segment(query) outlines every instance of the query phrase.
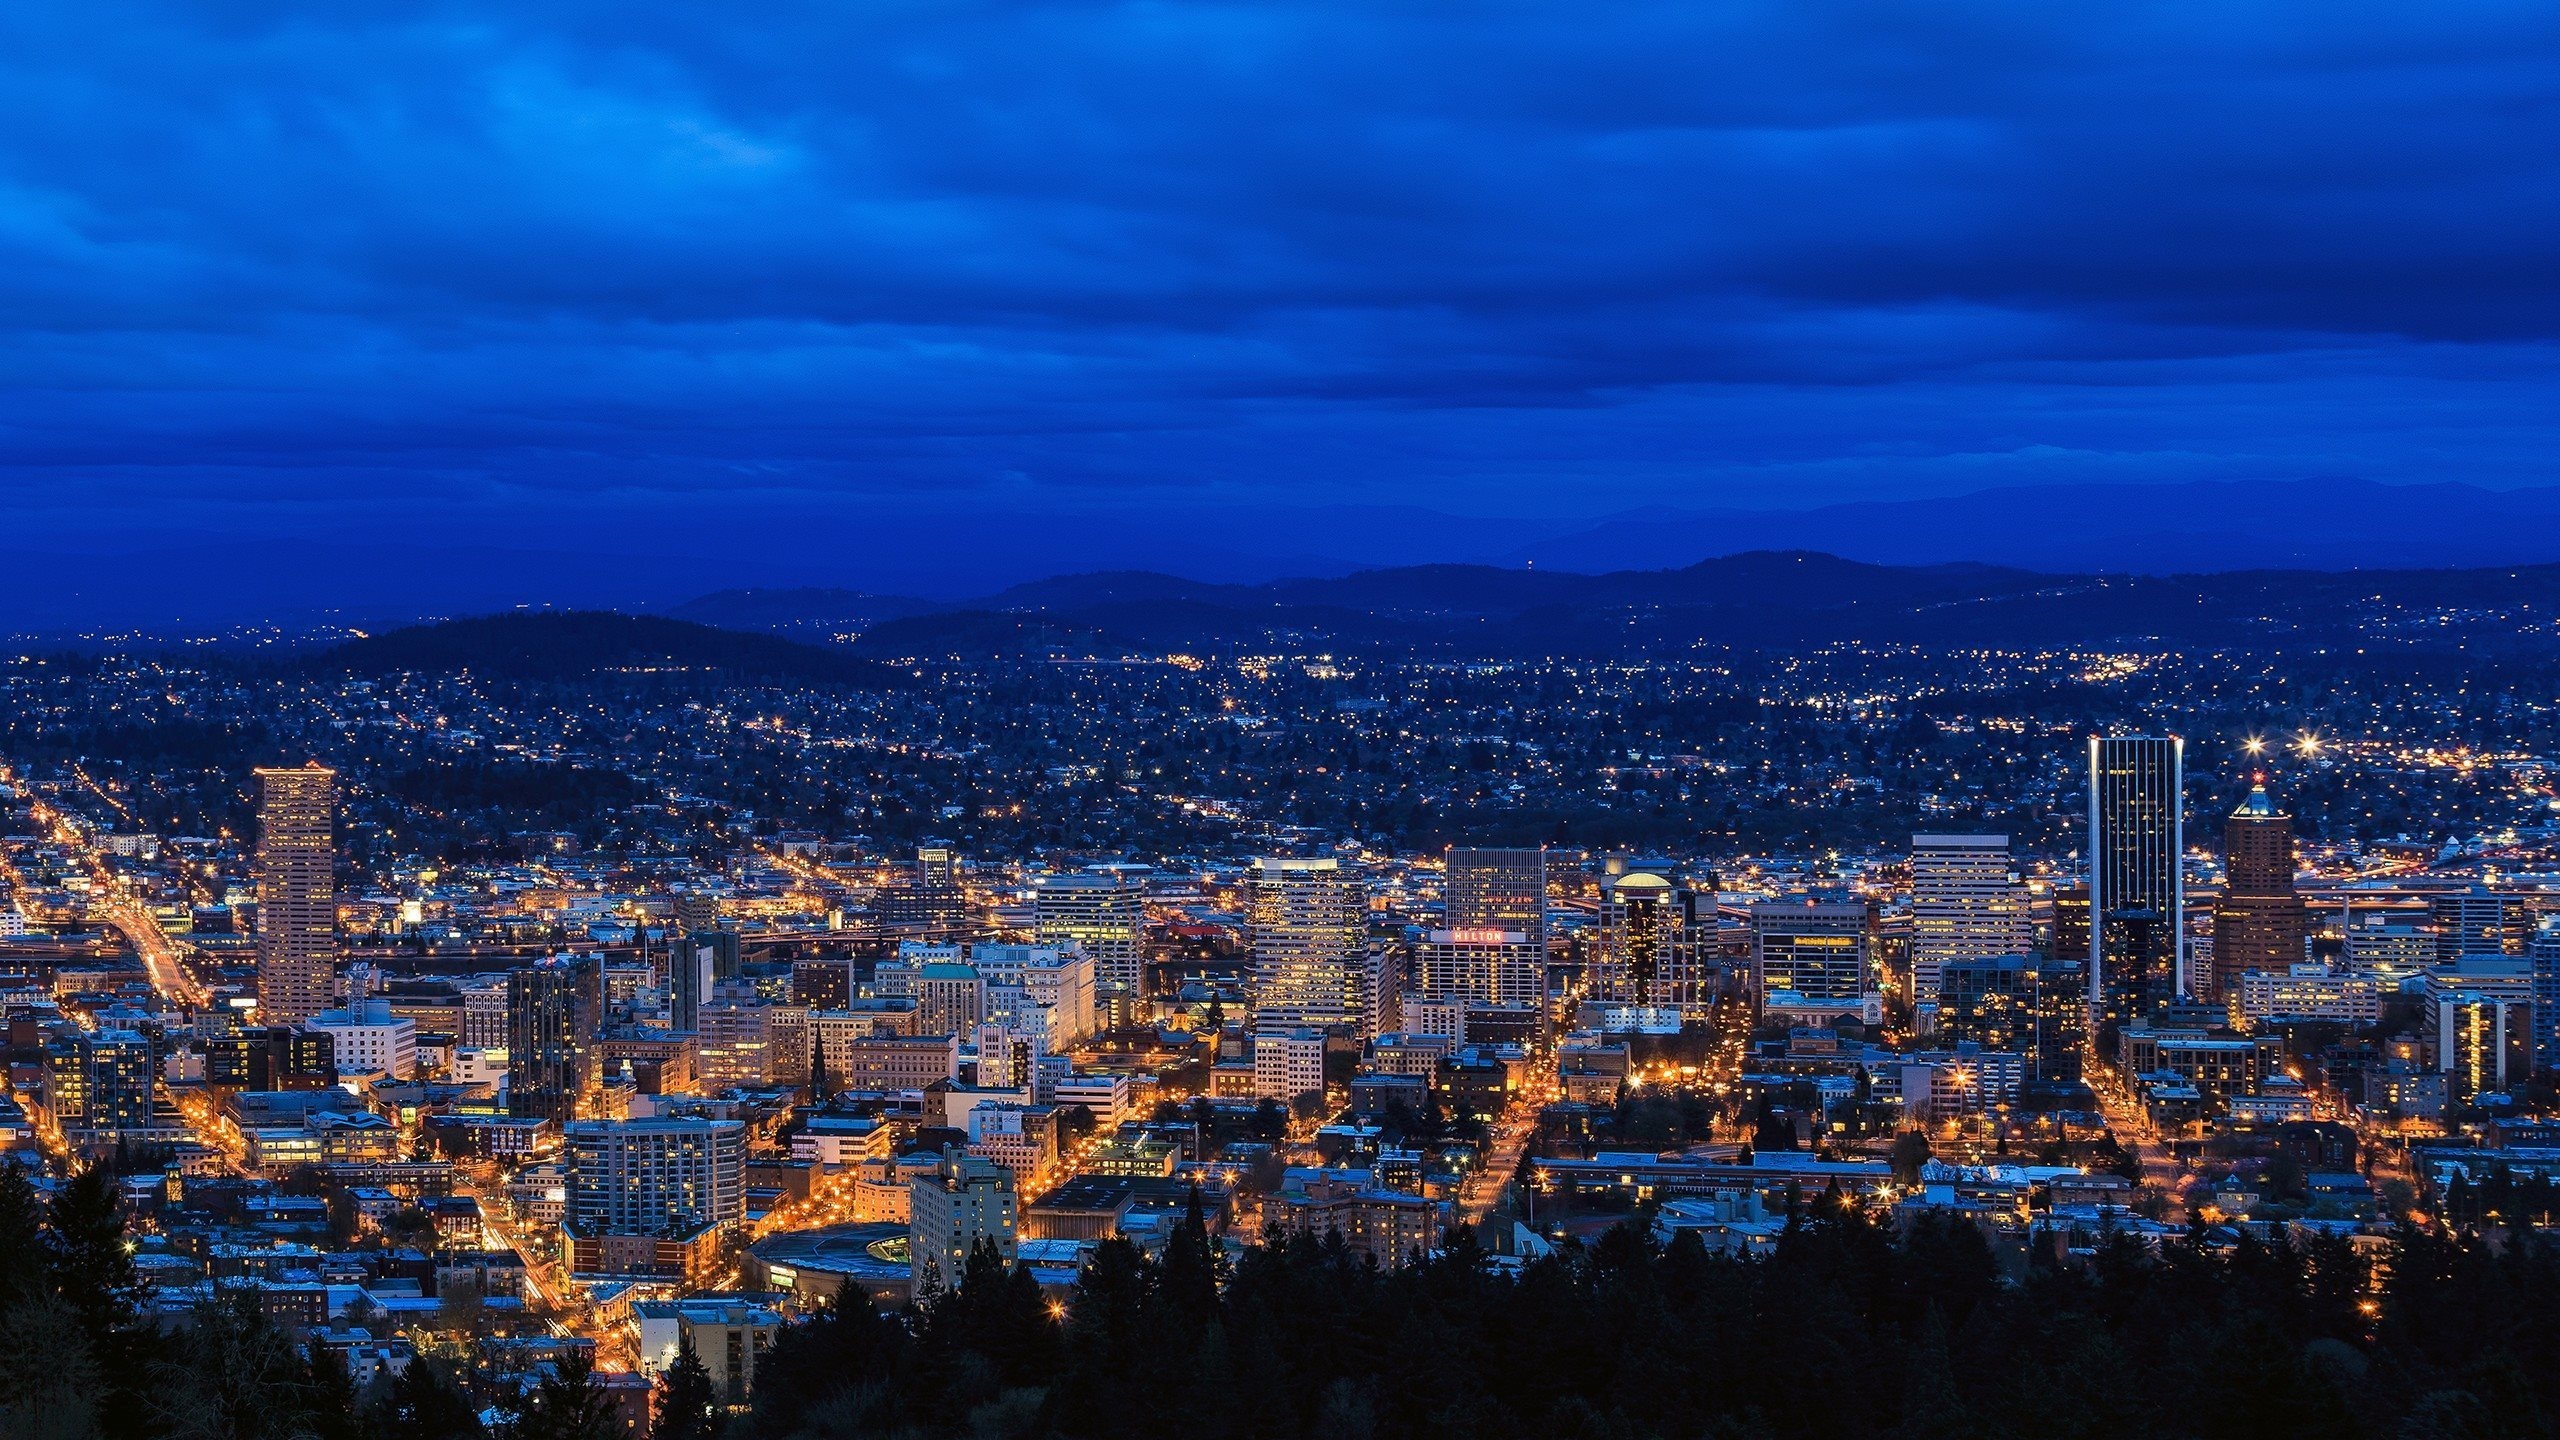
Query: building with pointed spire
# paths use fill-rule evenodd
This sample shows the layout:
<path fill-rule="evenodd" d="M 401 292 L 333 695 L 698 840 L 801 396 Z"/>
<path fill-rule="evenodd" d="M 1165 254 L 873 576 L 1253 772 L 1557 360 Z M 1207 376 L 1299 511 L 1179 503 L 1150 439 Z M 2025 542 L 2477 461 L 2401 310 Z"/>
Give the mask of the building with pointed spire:
<path fill-rule="evenodd" d="M 2214 937 L 2210 992 L 2198 998 L 2225 999 L 2239 993 L 2240 977 L 2253 971 L 2282 975 L 2305 960 L 2306 909 L 2295 887 L 2297 863 L 2291 818 L 2273 804 L 2262 774 L 2256 774 L 2247 797 L 2226 821 L 2224 831 L 2226 883 L 2213 915 Z"/>

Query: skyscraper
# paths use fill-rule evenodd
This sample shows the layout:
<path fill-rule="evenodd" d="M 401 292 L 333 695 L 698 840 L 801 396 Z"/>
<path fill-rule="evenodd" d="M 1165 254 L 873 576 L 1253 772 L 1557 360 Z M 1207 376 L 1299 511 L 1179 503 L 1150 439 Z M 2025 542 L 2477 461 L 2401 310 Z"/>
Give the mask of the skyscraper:
<path fill-rule="evenodd" d="M 2032 953 L 1950 960 L 1941 972 L 1939 1044 L 1976 1044 L 1986 1050 L 2017 1053 L 2026 1058 L 2030 1075 L 2040 1078 L 2077 1078 L 2079 1048 L 2088 1013 L 2085 962 L 2075 956 L 2052 960 Z"/>
<path fill-rule="evenodd" d="M 1333 858 L 1259 858 L 1252 877 L 1249 919 L 1252 995 L 1258 1025 L 1358 1025 L 1364 1016 L 1363 973 L 1367 959 L 1365 904 L 1359 886 Z"/>
<path fill-rule="evenodd" d="M 1725 973 L 1714 948 L 1716 881 L 1711 875 L 1693 885 L 1682 881 L 1667 861 L 1609 856 L 1600 875 L 1596 934 L 1585 974 L 1585 1001 L 1614 1005 L 1679 1008 L 1685 1018 L 1702 1019 L 1713 1007 Z"/>
<path fill-rule="evenodd" d="M 260 834 L 256 852 L 260 1013 L 269 1022 L 299 1022 L 333 1007 L 336 928 L 333 869 L 334 772 L 314 763 L 304 766 L 259 768 L 254 772 L 261 786 Z"/>
<path fill-rule="evenodd" d="M 1107 1024 L 1116 1025 L 1134 1022 L 1136 1001 L 1144 991 L 1143 973 L 1146 924 L 1142 886 L 1133 878 L 1104 872 L 1044 876 L 1034 884 L 1034 936 L 1041 945 L 1077 945 L 1093 960 L 1097 1002 Z"/>
<path fill-rule="evenodd" d="M 556 1120 L 572 1119 L 588 1080 L 594 1039 L 602 1014 L 601 971 L 592 958 L 560 956 L 542 961 L 508 976 L 508 1102 L 511 1115 Z"/>
<path fill-rule="evenodd" d="M 2510 932 L 2521 910 L 2517 897 L 2490 890 L 2487 886 L 2475 884 L 2465 889 L 2429 897 L 2430 918 L 2437 934 L 2437 959 L 2441 964 L 2476 956 L 2496 956 L 2513 951 Z"/>
<path fill-rule="evenodd" d="M 668 995 L 671 1028 L 686 1033 L 697 1029 L 700 1009 L 709 1002 L 719 984 L 739 977 L 743 964 L 740 934 L 730 930 L 711 928 L 689 931 L 671 943 L 668 958 Z"/>
<path fill-rule="evenodd" d="M 2013 869 L 2007 835 L 1914 835 L 1913 839 L 1911 964 L 1914 1005 L 1926 1028 L 1939 1007 L 1943 966 L 1956 961 L 2023 954 L 2033 947 L 2033 927 L 2026 890 Z"/>
<path fill-rule="evenodd" d="M 66 1133 L 90 1141 L 112 1141 L 118 1132 L 139 1131 L 151 1125 L 157 1057 L 152 1039 L 130 1029 L 106 1028 L 75 1033 L 48 1046 L 45 1100 L 56 1124 Z"/>
<path fill-rule="evenodd" d="M 2540 1071 L 2560 1070 L 2560 916 L 2542 920 L 2528 946 L 2529 967 L 2531 979 L 2533 1064 Z"/>
<path fill-rule="evenodd" d="M 906 935 L 928 938 L 955 938 L 966 929 L 967 909 L 965 895 L 960 882 L 960 860 L 955 851 L 943 846 L 920 847 L 916 860 L 902 882 L 888 887 L 875 899 L 874 907 L 883 924 Z"/>
<path fill-rule="evenodd" d="M 1493 931 L 1522 933 L 1543 949 L 1546 938 L 1547 867 L 1544 848 L 1512 849 L 1453 847 L 1447 851 L 1445 879 L 1446 928 L 1453 931 Z"/>
<path fill-rule="evenodd" d="M 2116 1027 L 2186 993 L 2183 868 L 2183 741 L 2180 737 L 2106 736 L 2089 740 L 2089 879 L 2091 895 L 2090 1002 L 2101 1026 Z"/>
<path fill-rule="evenodd" d="M 1010 1263 L 1017 1251 L 1017 1198 L 1012 1173 L 991 1161 L 947 1149 L 935 1171 L 912 1178 L 909 1199 L 911 1286 L 914 1293 L 928 1295 L 953 1288 L 964 1273 L 971 1250 L 982 1240 L 993 1244 L 1001 1257 Z"/>
<path fill-rule="evenodd" d="M 2254 776 L 2250 793 L 2226 821 L 2224 832 L 2226 883 L 2213 915 L 2213 951 L 2209 990 L 2200 986 L 2205 999 L 2227 998 L 2237 993 L 2241 976 L 2253 970 L 2282 975 L 2305 959 L 2306 911 L 2295 889 L 2296 859 L 2291 818 L 2273 805 L 2261 776 Z"/>

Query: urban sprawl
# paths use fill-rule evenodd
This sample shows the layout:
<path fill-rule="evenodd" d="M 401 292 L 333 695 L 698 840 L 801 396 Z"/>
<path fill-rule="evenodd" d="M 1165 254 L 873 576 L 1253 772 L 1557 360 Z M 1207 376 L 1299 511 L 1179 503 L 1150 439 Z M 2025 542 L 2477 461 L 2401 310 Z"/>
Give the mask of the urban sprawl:
<path fill-rule="evenodd" d="M 896 665 L 887 682 L 741 684 L 680 674 L 326 676 L 140 649 L 0 663 L 0 1007 L 8 1020 L 0 1303 L 24 1344 L 0 1390 L 14 1416 L 58 1393 L 63 1434 L 739 1435 L 1880 1435 L 2065 1434 L 2551 1436 L 2560 1164 L 2560 806 L 2543 704 L 2437 677 L 2301 688 L 2275 659 L 2120 653 L 1932 655 L 1840 648 L 1774 662 L 1469 663 L 1289 653 Z M 194 1430 L 157 1404 L 232 1418 Z M 232 1374 L 262 1344 L 282 1368 Z"/>

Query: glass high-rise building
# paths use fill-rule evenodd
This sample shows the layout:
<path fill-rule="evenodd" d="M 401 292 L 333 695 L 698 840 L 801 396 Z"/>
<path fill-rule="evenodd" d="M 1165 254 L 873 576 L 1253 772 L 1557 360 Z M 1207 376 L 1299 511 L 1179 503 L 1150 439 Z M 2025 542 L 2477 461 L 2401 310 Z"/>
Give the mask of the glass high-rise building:
<path fill-rule="evenodd" d="M 1755 903 L 1750 909 L 1754 987 L 1764 1013 L 1783 1014 L 1809 1023 L 1844 1016 L 1875 1024 L 1882 1020 L 1881 996 L 1876 987 L 1873 958 L 1877 919 L 1873 905 L 1844 893 L 1827 893 Z"/>
<path fill-rule="evenodd" d="M 2183 740 L 2178 736 L 2102 736 L 2089 740 L 2089 794 L 2090 980 L 2092 1009 L 2102 1026 L 2119 1026 L 2190 992 L 2183 920 Z"/>
<path fill-rule="evenodd" d="M 258 959 L 261 1017 L 270 1022 L 298 1022 L 333 1008 L 336 917 L 333 873 L 335 776 L 332 770 L 313 764 L 297 767 L 268 767 L 254 771 L 261 788 L 260 833 L 255 855 L 258 920 Z"/>
<path fill-rule="evenodd" d="M 508 1101 L 510 1115 L 564 1121 L 576 1116 L 579 1099 L 587 1086 L 602 1012 L 601 969 L 590 957 L 552 957 L 508 976 Z"/>
<path fill-rule="evenodd" d="M 1687 1018 L 1702 1019 L 1713 1009 L 1725 972 L 1714 949 L 1716 881 L 1711 874 L 1685 883 L 1667 861 L 1614 855 L 1603 862 L 1594 944 L 1584 970 L 1584 1000 L 1614 1006 L 1677 1007 Z"/>
<path fill-rule="evenodd" d="M 2034 934 L 2027 892 L 2014 869 L 2007 835 L 1920 835 L 1912 840 L 1912 928 L 1910 944 L 1913 1007 L 1925 1019 L 1934 1016 L 1940 1003 L 1943 967 L 1957 961 L 2023 954 L 2033 948 Z"/>
<path fill-rule="evenodd" d="M 1106 871 L 1040 877 L 1033 886 L 1035 939 L 1043 946 L 1075 945 L 1092 959 L 1098 1000 L 1115 1024 L 1133 1019 L 1136 998 L 1142 994 L 1146 923 L 1143 888 L 1136 879 Z"/>
<path fill-rule="evenodd" d="M 1289 1026 L 1359 1025 L 1364 1017 L 1367 956 L 1366 903 L 1359 884 L 1333 858 L 1261 858 L 1254 863 L 1249 916 L 1252 998 L 1258 1025 Z"/>

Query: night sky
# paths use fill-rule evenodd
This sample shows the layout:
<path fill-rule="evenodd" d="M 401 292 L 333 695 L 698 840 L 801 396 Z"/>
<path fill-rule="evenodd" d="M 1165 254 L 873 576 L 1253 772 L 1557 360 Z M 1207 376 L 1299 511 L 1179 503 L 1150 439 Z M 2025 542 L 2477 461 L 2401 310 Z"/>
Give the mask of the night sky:
<path fill-rule="evenodd" d="M 1128 562 L 1197 574 L 1333 561 L 1501 556 L 1510 522 L 1592 523 L 1633 510 L 1795 507 L 2025 486 L 2222 480 L 2549 485 L 2560 416 L 2560 7 L 2543 4 L 1123 4 L 18 5 L 0 20 L 0 324 L 6 324 L 0 511 L 26 579 L 76 564 L 81 593 L 305 598 L 390 571 L 502 577 L 513 566 L 654 595 L 807 580 L 915 589 Z"/>

